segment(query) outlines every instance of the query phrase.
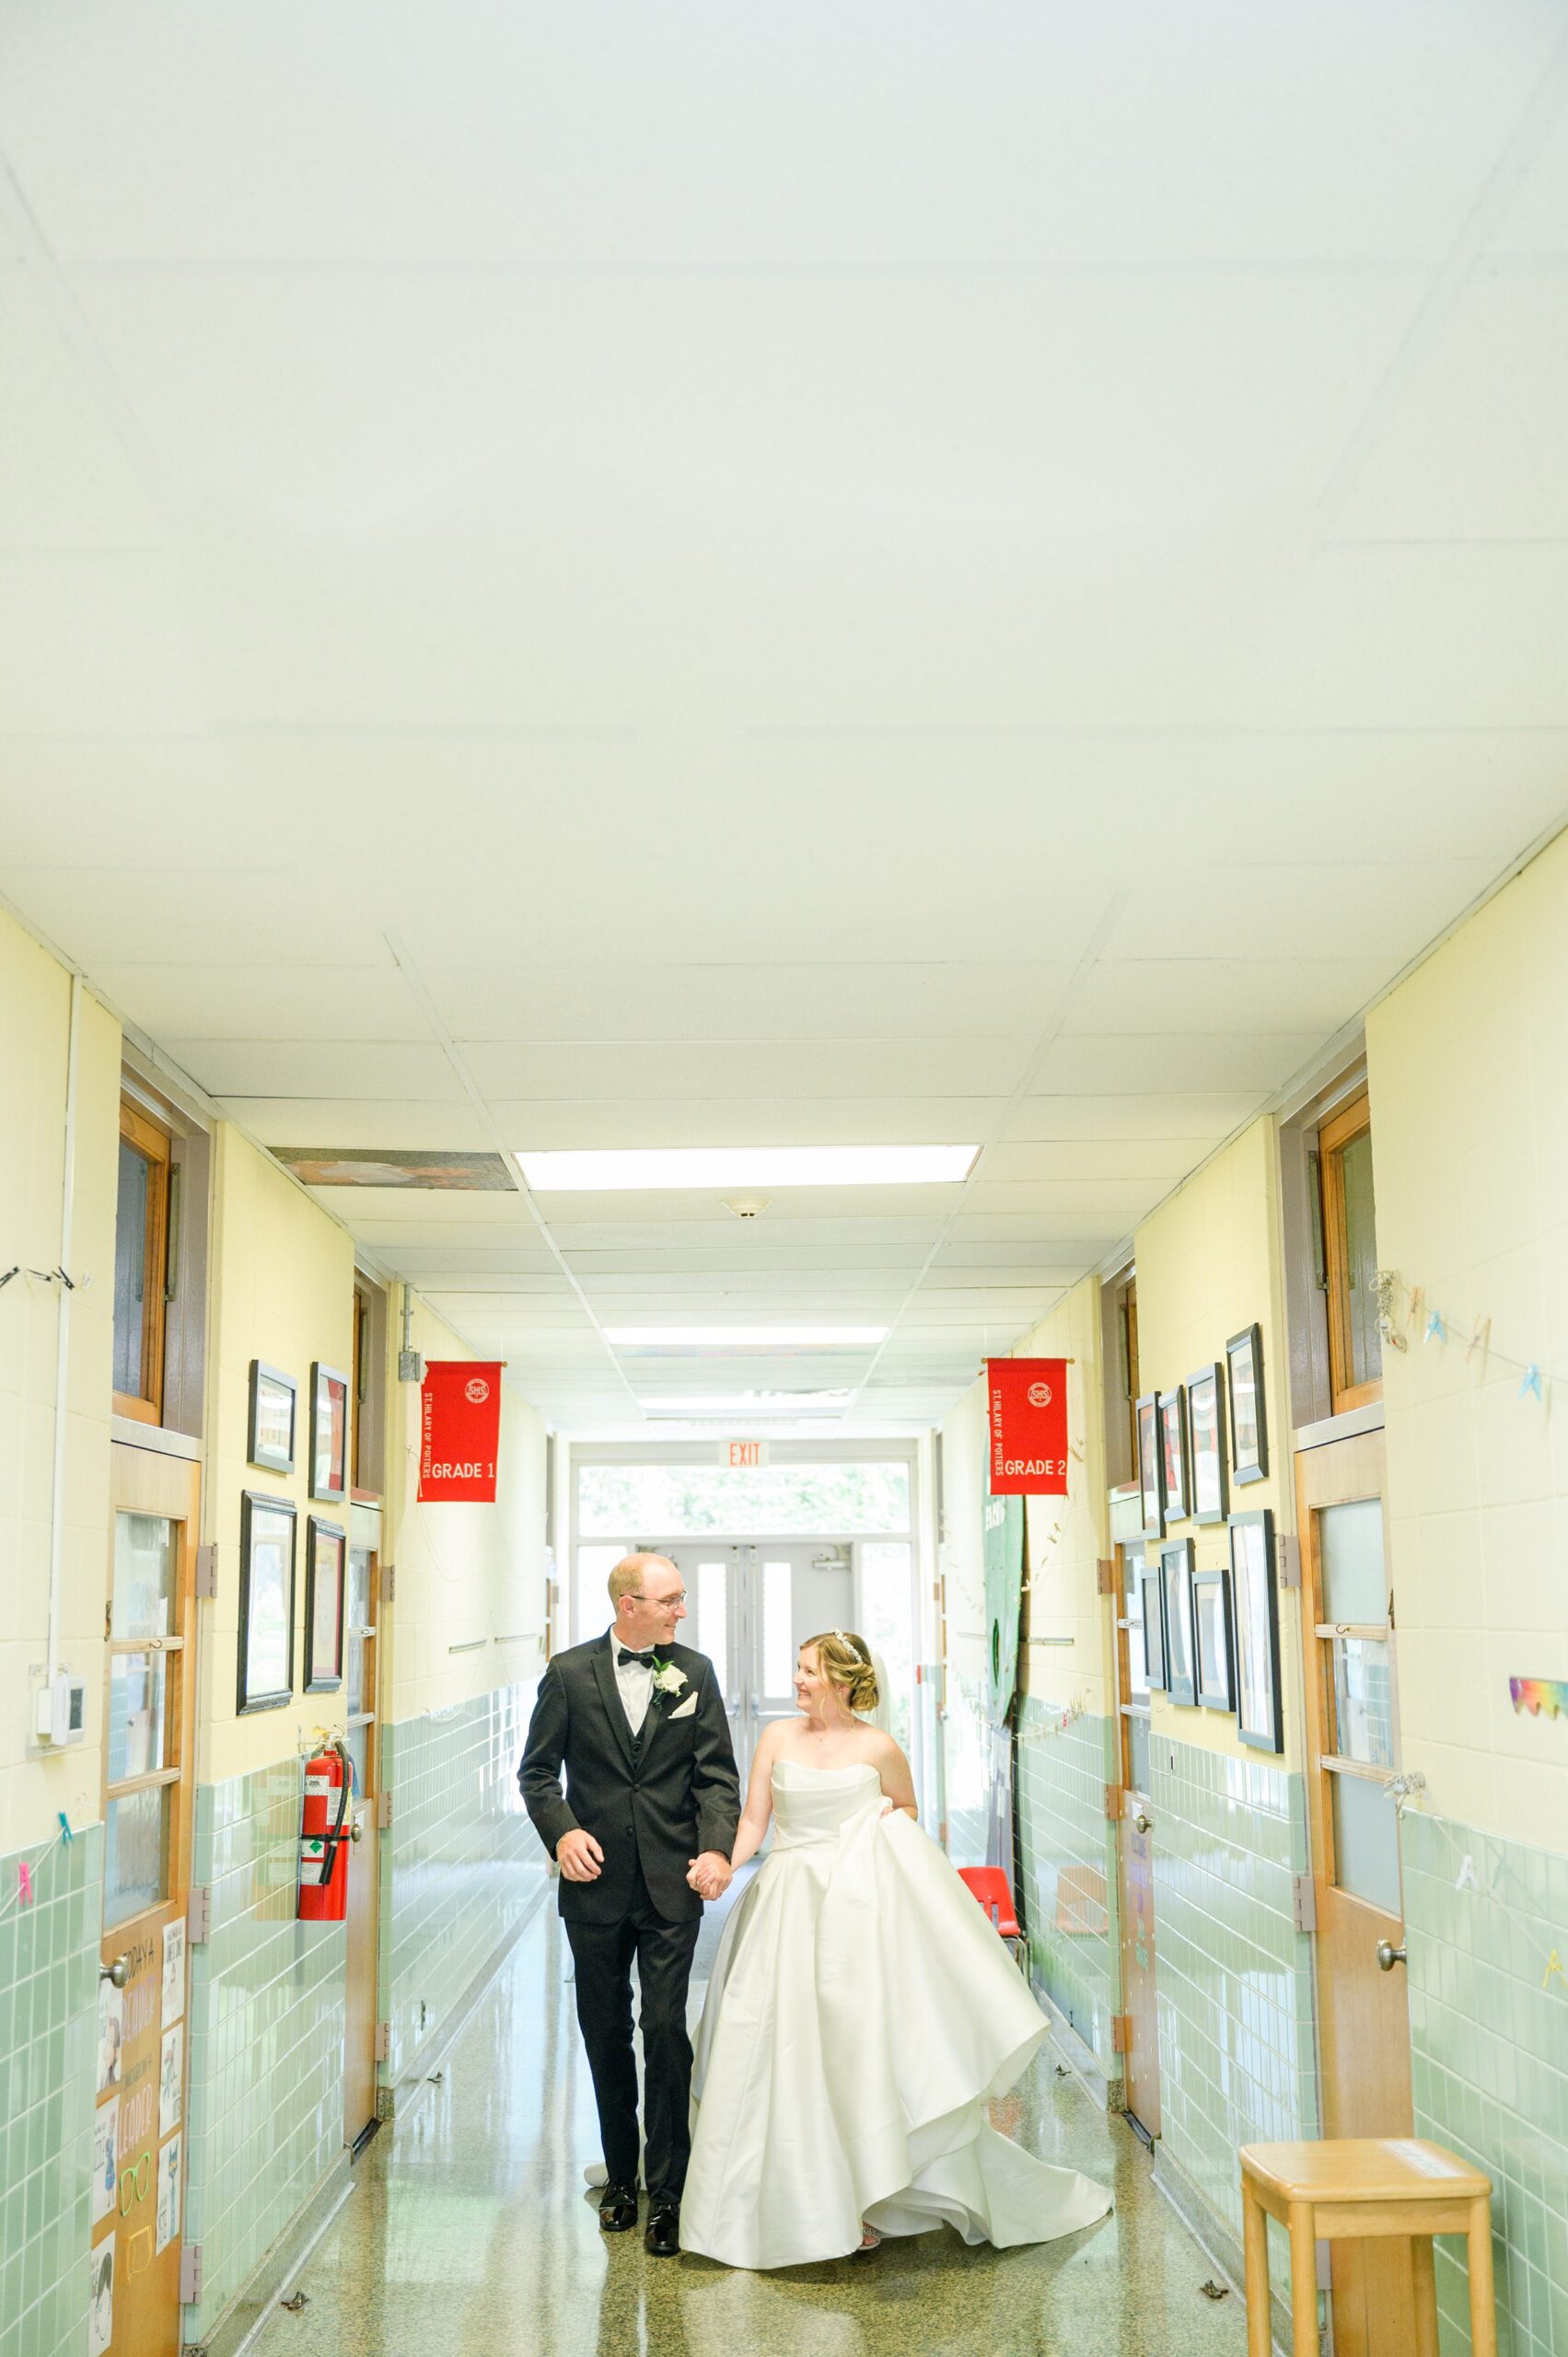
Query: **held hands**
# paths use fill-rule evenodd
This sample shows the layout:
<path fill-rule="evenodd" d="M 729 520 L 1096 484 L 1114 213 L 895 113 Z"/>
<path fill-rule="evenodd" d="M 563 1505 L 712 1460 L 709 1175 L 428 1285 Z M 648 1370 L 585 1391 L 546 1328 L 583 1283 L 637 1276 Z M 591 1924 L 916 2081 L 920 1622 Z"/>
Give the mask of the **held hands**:
<path fill-rule="evenodd" d="M 720 1852 L 709 1852 L 689 1862 L 687 1883 L 706 1901 L 713 1901 L 723 1896 L 732 1878 L 732 1871 L 729 1862 Z"/>
<path fill-rule="evenodd" d="M 598 1878 L 602 1867 L 603 1851 L 592 1835 L 579 1829 L 575 1829 L 562 1837 L 556 1847 L 556 1861 L 564 1878 L 575 1883 L 587 1883 Z"/>

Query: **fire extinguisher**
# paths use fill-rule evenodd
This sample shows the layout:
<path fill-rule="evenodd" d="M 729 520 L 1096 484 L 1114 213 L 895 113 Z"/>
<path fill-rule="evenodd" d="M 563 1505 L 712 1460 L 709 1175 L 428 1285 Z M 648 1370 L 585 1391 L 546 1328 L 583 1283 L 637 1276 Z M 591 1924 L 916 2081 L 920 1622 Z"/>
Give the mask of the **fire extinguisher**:
<path fill-rule="evenodd" d="M 346 1916 L 348 1832 L 347 1822 L 353 1789 L 353 1767 L 343 1742 L 334 1737 L 307 1762 L 299 1860 L 298 1920 L 313 1922 L 343 1922 Z"/>

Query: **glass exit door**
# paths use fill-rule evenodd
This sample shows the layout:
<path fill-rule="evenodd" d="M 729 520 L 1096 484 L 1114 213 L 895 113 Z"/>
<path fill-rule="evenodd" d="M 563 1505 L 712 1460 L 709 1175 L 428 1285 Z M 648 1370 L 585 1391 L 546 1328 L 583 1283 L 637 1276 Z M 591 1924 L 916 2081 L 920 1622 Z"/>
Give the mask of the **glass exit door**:
<path fill-rule="evenodd" d="M 854 1627 L 854 1573 L 850 1546 L 834 1542 L 794 1539 L 724 1544 L 685 1541 L 650 1542 L 678 1564 L 686 1585 L 689 1616 L 680 1636 L 713 1659 L 724 1697 L 743 1784 L 760 1733 L 771 1722 L 795 1715 L 793 1680 L 797 1647 L 821 1630 Z"/>

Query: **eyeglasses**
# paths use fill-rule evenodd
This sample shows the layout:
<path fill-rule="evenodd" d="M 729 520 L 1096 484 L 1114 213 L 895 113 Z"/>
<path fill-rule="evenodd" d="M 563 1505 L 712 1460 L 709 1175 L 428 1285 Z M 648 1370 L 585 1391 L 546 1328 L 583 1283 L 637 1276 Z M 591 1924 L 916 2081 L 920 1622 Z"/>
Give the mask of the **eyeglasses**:
<path fill-rule="evenodd" d="M 650 1598 L 643 1592 L 636 1592 L 630 1600 L 648 1602 L 661 1608 L 668 1608 L 685 1605 L 687 1601 L 686 1591 L 680 1590 L 670 1596 L 659 1598 Z"/>

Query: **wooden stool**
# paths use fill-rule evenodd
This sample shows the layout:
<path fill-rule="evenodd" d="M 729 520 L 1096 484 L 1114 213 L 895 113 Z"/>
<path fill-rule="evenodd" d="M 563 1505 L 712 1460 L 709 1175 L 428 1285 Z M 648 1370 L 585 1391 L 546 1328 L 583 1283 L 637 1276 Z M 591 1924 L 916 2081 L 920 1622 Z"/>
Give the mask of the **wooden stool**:
<path fill-rule="evenodd" d="M 1492 2257 L 1489 2178 L 1441 2147 L 1424 2141 L 1369 2139 L 1257 2144 L 1240 2149 L 1249 2357 L 1272 2357 L 1266 2215 L 1285 2226 L 1290 2241 L 1294 2357 L 1318 2357 L 1316 2240 L 1400 2235 L 1410 2239 L 1416 2296 L 1411 2349 L 1415 2357 L 1439 2357 L 1433 2242 L 1435 2234 L 1464 2234 L 1468 2241 L 1472 2357 L 1497 2357 Z"/>

